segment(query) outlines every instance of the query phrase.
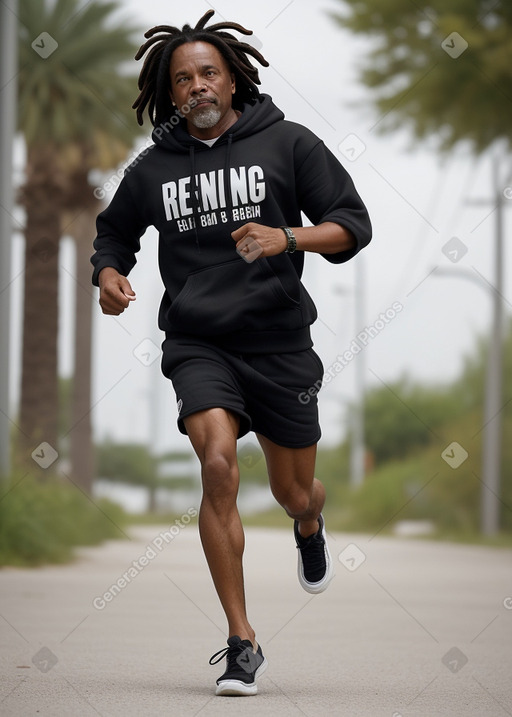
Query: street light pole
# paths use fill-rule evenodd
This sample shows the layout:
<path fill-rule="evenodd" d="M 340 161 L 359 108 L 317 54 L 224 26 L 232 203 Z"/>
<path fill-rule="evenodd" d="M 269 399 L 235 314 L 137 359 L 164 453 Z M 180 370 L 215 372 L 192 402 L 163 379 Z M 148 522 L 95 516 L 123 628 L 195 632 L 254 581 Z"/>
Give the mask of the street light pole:
<path fill-rule="evenodd" d="M 13 143 L 16 126 L 16 111 L 17 89 L 16 77 L 17 65 L 17 0 L 11 0 L 9 8 L 4 2 L 0 2 L 0 155 L 2 159 L 0 165 L 0 343 L 0 479 L 8 476 L 10 469 L 9 372 L 10 360 L 10 301 L 11 261 L 13 186 Z"/>
<path fill-rule="evenodd" d="M 462 269 L 455 271 L 437 269 L 437 275 L 450 273 L 472 279 L 491 292 L 493 305 L 492 320 L 492 327 L 490 335 L 486 371 L 483 428 L 481 509 L 481 533 L 487 536 L 497 535 L 500 528 L 500 497 L 502 430 L 502 393 L 504 306 L 503 301 L 504 267 L 503 225 L 504 194 L 499 175 L 499 156 L 495 154 L 492 163 L 494 197 L 492 202 L 495 206 L 495 241 L 494 264 L 494 285 L 492 286 L 472 274 L 464 273 Z M 467 204 L 476 205 L 489 204 L 488 200 L 472 200 Z"/>
<path fill-rule="evenodd" d="M 364 482 L 365 472 L 365 413 L 364 409 L 365 395 L 365 351 L 361 350 L 354 359 L 355 367 L 355 379 L 356 403 L 351 423 L 352 431 L 352 438 L 350 460 L 350 482 L 353 487 L 359 486 Z M 356 332 L 364 330 L 365 308 L 364 304 L 365 290 L 365 281 L 364 260 L 360 253 L 355 261 L 355 322 Z"/>
<path fill-rule="evenodd" d="M 496 155 L 493 160 L 493 186 L 497 204 L 495 215 L 495 246 L 494 269 L 493 314 L 487 369 L 485 402 L 484 409 L 484 426 L 482 468 L 482 534 L 491 536 L 499 532 L 500 522 L 500 481 L 502 430 L 502 404 L 503 322 L 504 318 L 503 303 L 504 252 L 503 247 L 503 212 L 504 200 L 499 178 L 499 161 Z"/>

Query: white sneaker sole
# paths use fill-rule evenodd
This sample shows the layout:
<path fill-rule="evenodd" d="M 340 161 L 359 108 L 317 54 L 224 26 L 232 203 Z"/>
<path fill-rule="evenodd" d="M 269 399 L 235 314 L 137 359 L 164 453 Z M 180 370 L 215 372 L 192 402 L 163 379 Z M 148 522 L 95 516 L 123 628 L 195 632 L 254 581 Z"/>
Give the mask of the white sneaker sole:
<path fill-rule="evenodd" d="M 257 687 L 256 680 L 264 673 L 268 666 L 268 661 L 264 658 L 263 662 L 256 671 L 255 676 L 255 680 L 253 683 L 249 684 L 236 680 L 224 680 L 217 685 L 215 694 L 218 696 L 249 696 L 257 694 L 258 689 Z"/>
<path fill-rule="evenodd" d="M 322 580 L 315 583 L 308 582 L 305 578 L 303 570 L 303 565 L 301 551 L 297 549 L 298 557 L 298 577 L 301 587 L 310 594 L 317 594 L 326 590 L 334 576 L 334 572 L 332 560 L 328 546 L 324 521 L 322 532 L 322 536 L 324 540 L 324 551 L 326 563 L 326 572 Z"/>

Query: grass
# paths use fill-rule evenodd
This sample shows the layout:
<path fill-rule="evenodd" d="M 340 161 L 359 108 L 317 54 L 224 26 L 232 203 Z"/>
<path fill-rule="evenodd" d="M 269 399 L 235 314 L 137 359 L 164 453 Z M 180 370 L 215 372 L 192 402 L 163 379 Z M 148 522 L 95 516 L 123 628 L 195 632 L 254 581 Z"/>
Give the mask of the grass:
<path fill-rule="evenodd" d="M 58 478 L 50 477 L 43 482 L 29 476 L 15 477 L 0 487 L 0 565 L 35 566 L 47 563 L 63 563 L 72 560 L 74 547 L 80 545 L 96 545 L 107 539 L 125 537 L 124 529 L 128 522 L 128 517 L 118 505 L 104 499 L 94 501 L 71 484 Z"/>
<path fill-rule="evenodd" d="M 509 462 L 505 460 L 502 493 L 502 522 L 504 529 L 498 536 L 486 537 L 479 534 L 479 517 L 482 486 L 478 476 L 480 468 L 480 456 L 477 448 L 471 447 L 469 458 L 459 469 L 453 470 L 441 458 L 439 446 L 433 446 L 401 460 L 390 461 L 375 469 L 359 488 L 353 488 L 346 482 L 343 455 L 338 451 L 323 457 L 318 469 L 327 491 L 327 501 L 324 512 L 329 531 L 386 535 L 393 536 L 396 523 L 402 520 L 429 520 L 435 524 L 435 533 L 416 539 L 445 541 L 467 544 L 510 548 L 512 544 L 512 497 L 508 470 Z M 128 525 L 172 525 L 181 517 L 174 513 L 128 515 L 117 505 L 105 499 L 93 500 L 62 478 L 45 476 L 44 482 L 29 476 L 14 476 L 10 481 L 0 485 L 0 565 L 28 566 L 72 561 L 75 545 L 96 545 L 107 539 L 126 537 L 124 530 Z M 242 516 L 244 525 L 291 530 L 291 521 L 282 508 L 276 507 L 261 513 Z M 251 480 L 258 471 L 263 471 L 265 461 L 258 461 L 250 470 Z"/>
<path fill-rule="evenodd" d="M 507 548 L 512 548 L 512 534 L 503 532 L 495 536 L 483 536 L 478 531 L 458 532 L 451 530 L 437 530 L 428 535 L 412 536 L 417 540 L 427 540 L 472 545 Z M 379 530 L 379 535 L 390 537 L 394 537 L 398 540 L 403 539 L 395 535 L 392 523 L 383 529 L 358 527 L 353 517 L 348 521 L 343 518 L 343 513 L 340 508 L 327 503 L 324 512 L 328 531 L 368 534 Z M 244 527 L 274 528 L 292 531 L 292 521 L 280 507 L 255 514 L 241 516 Z M 144 514 L 129 517 L 129 524 L 134 525 L 172 525 L 179 516 L 168 514 Z M 190 523 L 197 523 L 197 518 Z"/>
<path fill-rule="evenodd" d="M 130 525 L 173 525 L 180 517 L 178 513 L 161 512 L 163 513 L 158 512 L 154 513 L 145 513 L 129 514 L 128 518 Z M 196 522 L 195 518 L 194 520 L 190 522 Z"/>
<path fill-rule="evenodd" d="M 446 530 L 438 530 L 430 536 L 426 536 L 431 540 L 443 542 L 449 542 L 461 544 L 474 545 L 502 548 L 512 548 L 512 533 L 501 532 L 494 536 L 485 536 L 478 532 L 458 532 Z"/>

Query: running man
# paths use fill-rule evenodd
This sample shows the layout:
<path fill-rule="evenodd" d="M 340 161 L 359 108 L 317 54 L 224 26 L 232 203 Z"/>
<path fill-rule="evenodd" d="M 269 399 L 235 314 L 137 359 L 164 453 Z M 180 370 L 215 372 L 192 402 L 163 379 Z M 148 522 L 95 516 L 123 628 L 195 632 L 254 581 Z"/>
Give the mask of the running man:
<path fill-rule="evenodd" d="M 140 93 L 134 105 L 140 125 L 146 109 L 152 124 L 154 145 L 139 156 L 128 170 L 108 208 L 98 216 L 93 281 L 100 289 L 100 305 L 106 315 L 120 315 L 136 297 L 127 277 L 135 264 L 141 236 L 151 224 L 159 231 L 159 265 L 164 291 L 159 313 L 159 327 L 164 333 L 162 371 L 172 382 L 177 401 L 179 430 L 188 437 L 201 464 L 203 494 L 199 515 L 199 532 L 211 575 L 227 619 L 228 645 L 209 660 L 214 665 L 226 655 L 226 672 L 217 680 L 216 695 L 256 695 L 256 680 L 268 666 L 246 612 L 242 562 L 244 534 L 236 503 L 239 484 L 237 439 L 254 430 L 264 454 L 272 493 L 292 520 L 298 555 L 299 584 L 311 594 L 324 591 L 334 575 L 322 513 L 326 490 L 314 475 L 317 444 L 321 435 L 315 390 L 306 404 L 298 396 L 321 383 L 324 366 L 312 347 L 310 327 L 317 317 L 316 307 L 301 281 L 305 254 L 313 251 L 336 265 L 350 259 L 371 240 L 370 217 L 347 172 L 319 138 L 302 125 L 287 121 L 268 95 L 258 92 L 259 74 L 249 57 L 268 67 L 268 63 L 254 47 L 237 39 L 231 31 L 250 36 L 251 31 L 228 21 L 205 27 L 215 11 L 209 10 L 194 27 L 158 26 L 148 31 L 136 59 L 146 56 L 139 78 Z M 302 211 L 313 226 L 302 226 Z"/>

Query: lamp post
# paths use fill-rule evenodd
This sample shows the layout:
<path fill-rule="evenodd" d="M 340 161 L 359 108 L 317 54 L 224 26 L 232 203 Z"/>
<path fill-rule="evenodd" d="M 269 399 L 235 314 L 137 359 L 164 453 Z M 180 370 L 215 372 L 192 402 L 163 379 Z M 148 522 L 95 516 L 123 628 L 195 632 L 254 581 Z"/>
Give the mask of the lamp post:
<path fill-rule="evenodd" d="M 366 364 L 365 351 L 361 350 L 354 358 L 356 402 L 352 424 L 353 437 L 350 460 L 351 470 L 351 484 L 355 487 L 359 486 L 364 482 L 365 472 L 365 391 L 365 372 Z M 355 261 L 355 322 L 356 332 L 362 330 L 364 326 L 365 312 L 364 300 L 365 292 L 365 281 L 364 260 L 360 254 Z"/>
<path fill-rule="evenodd" d="M 350 460 L 350 484 L 354 487 L 360 486 L 364 482 L 365 472 L 365 459 L 366 455 L 365 442 L 365 374 L 366 366 L 365 353 L 362 349 L 353 359 L 355 375 L 354 380 L 354 387 L 356 395 L 355 405 L 352 413 L 349 417 L 349 424 L 351 431 Z M 360 253 L 354 261 L 355 275 L 355 286 L 353 290 L 346 290 L 342 287 L 335 287 L 338 294 L 353 293 L 355 301 L 354 322 L 356 332 L 363 330 L 365 318 L 365 278 L 364 259 Z"/>
<path fill-rule="evenodd" d="M 0 478 L 8 476 L 10 468 L 9 374 L 10 356 L 10 289 L 12 226 L 13 186 L 13 143 L 16 126 L 16 110 L 17 88 L 16 78 L 17 64 L 17 0 L 11 0 L 9 8 L 4 2 L 0 2 L 0 155 L 2 159 L 0 165 L 0 344 Z"/>
<path fill-rule="evenodd" d="M 436 269 L 436 275 L 449 274 L 471 279 L 491 293 L 493 305 L 492 327 L 487 360 L 484 408 L 482 468 L 481 518 L 481 533 L 487 536 L 497 535 L 500 525 L 499 515 L 500 503 L 502 424 L 502 416 L 503 330 L 504 319 L 503 296 L 504 273 L 503 222 L 503 209 L 505 205 L 505 196 L 499 180 L 499 159 L 496 154 L 493 159 L 493 184 L 495 212 L 495 245 L 494 268 L 494 285 L 487 284 L 480 276 L 463 270 Z M 490 204 L 486 199 L 468 202 L 473 205 Z"/>
<path fill-rule="evenodd" d="M 504 199 L 499 187 L 499 163 L 496 156 L 493 162 L 493 179 L 495 196 L 497 201 L 496 211 L 494 273 L 495 278 L 493 296 L 493 318 L 488 360 L 484 414 L 484 431 L 482 469 L 483 490 L 482 495 L 482 531 L 484 535 L 495 535 L 499 530 L 500 524 L 499 515 L 500 503 L 499 499 L 500 491 L 501 468 L 502 414 L 503 334 L 503 320 L 504 316 L 503 301 L 504 258 L 503 241 L 503 215 Z"/>

